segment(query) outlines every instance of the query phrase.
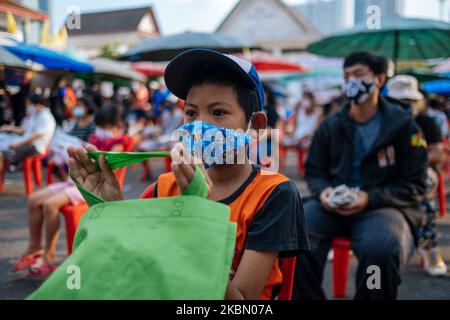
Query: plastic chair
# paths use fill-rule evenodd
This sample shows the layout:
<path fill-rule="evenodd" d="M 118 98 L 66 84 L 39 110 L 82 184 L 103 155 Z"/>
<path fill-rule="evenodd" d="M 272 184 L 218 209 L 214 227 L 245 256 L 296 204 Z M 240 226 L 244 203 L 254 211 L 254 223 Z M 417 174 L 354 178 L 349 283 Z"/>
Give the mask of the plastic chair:
<path fill-rule="evenodd" d="M 70 204 L 63 207 L 60 210 L 63 215 L 65 219 L 66 225 L 66 233 L 67 247 L 68 255 L 72 254 L 72 247 L 74 238 L 79 221 L 84 213 L 88 210 L 89 206 L 85 203 L 78 205 L 72 205 Z M 129 136 L 125 136 L 124 148 L 124 152 L 130 152 L 134 148 L 135 142 L 133 138 Z M 127 167 L 115 170 L 115 174 L 118 179 L 121 189 L 124 183 L 126 172 L 126 168 Z"/>
<path fill-rule="evenodd" d="M 350 245 L 351 241 L 347 238 L 335 238 L 332 245 L 334 253 L 333 264 L 333 289 L 334 297 L 339 298 L 346 296 L 347 287 L 347 283 L 349 268 L 349 263 Z"/>
<path fill-rule="evenodd" d="M 445 183 L 445 179 L 444 172 L 440 172 L 438 175 L 439 178 L 437 188 L 438 197 L 440 212 L 441 217 L 444 218 L 446 215 L 446 210 L 447 212 L 446 205 L 446 196 Z"/>
<path fill-rule="evenodd" d="M 68 255 L 71 255 L 72 251 L 72 247 L 75 234 L 80 220 L 82 215 L 88 210 L 89 206 L 86 203 L 78 205 L 68 205 L 64 206 L 61 210 L 65 220 L 66 229 L 66 233 L 67 249 Z"/>
<path fill-rule="evenodd" d="M 449 138 L 447 135 L 444 139 L 445 155 L 445 160 L 444 169 L 448 176 L 449 175 L 450 177 L 450 145 Z M 450 126 L 450 122 L 449 120 L 449 124 Z"/>
<path fill-rule="evenodd" d="M 282 287 L 278 296 L 278 300 L 292 300 L 292 295 L 294 279 L 295 268 L 296 262 L 296 256 L 291 258 L 286 258 L 281 260 L 281 270 L 283 277 L 282 283 Z M 150 186 L 146 188 L 139 198 L 144 199 L 154 198 L 154 194 L 156 185 L 156 182 L 153 182 Z"/>
<path fill-rule="evenodd" d="M 53 182 L 53 171 L 55 167 L 55 165 L 52 161 L 48 161 L 47 164 L 47 185 L 52 184 Z"/>
<path fill-rule="evenodd" d="M 150 160 L 147 160 L 142 162 L 143 170 L 143 174 L 141 178 L 141 181 L 145 182 L 146 181 L 151 177 L 151 171 Z M 172 163 L 171 157 L 165 157 L 165 172 L 170 172 L 171 170 L 171 161 Z M 160 151 L 167 151 L 165 150 L 157 150 Z"/>
<path fill-rule="evenodd" d="M 26 195 L 30 195 L 33 191 L 33 176 L 35 182 L 37 186 L 42 187 L 42 166 L 41 161 L 47 154 L 36 154 L 38 155 L 27 156 L 23 161 L 23 169 L 25 188 Z M 4 184 L 4 180 L 6 168 L 7 165 L 5 160 L 4 168 L 0 174 L 0 192 L 3 192 Z"/>
<path fill-rule="evenodd" d="M 282 265 L 281 270 L 283 278 L 282 283 L 282 287 L 278 296 L 278 300 L 292 300 L 292 295 L 294 279 L 295 270 L 296 262 L 296 257 L 294 257 L 290 258 L 282 259 Z"/>
<path fill-rule="evenodd" d="M 297 154 L 297 171 L 299 176 L 303 176 L 305 169 L 305 162 L 308 150 L 304 148 L 298 147 L 280 147 L 280 157 L 281 167 L 284 171 L 286 164 L 287 152 L 290 151 L 295 151 Z"/>
<path fill-rule="evenodd" d="M 80 220 L 82 216 L 89 208 L 89 207 L 86 203 L 82 203 L 84 204 L 74 205 L 70 204 L 66 205 L 59 210 L 63 215 L 65 219 L 66 225 L 66 233 L 67 247 L 68 255 L 72 254 L 72 247 L 75 234 Z M 126 168 L 116 169 L 115 173 L 118 178 L 121 187 L 122 189 L 125 176 L 126 172 Z"/>

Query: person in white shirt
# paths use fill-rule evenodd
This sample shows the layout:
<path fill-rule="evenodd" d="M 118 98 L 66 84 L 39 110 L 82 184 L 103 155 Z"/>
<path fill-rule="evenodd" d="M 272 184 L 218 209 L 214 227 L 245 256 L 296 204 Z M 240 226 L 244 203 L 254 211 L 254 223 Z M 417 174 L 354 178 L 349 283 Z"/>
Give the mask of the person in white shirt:
<path fill-rule="evenodd" d="M 48 148 L 50 142 L 55 132 L 56 124 L 55 120 L 47 106 L 46 99 L 40 95 L 36 94 L 31 94 L 27 100 L 27 116 L 23 121 L 20 127 L 16 127 L 9 125 L 0 127 L 3 142 L 7 143 L 0 143 L 0 172 L 3 168 L 5 158 L 10 165 L 15 165 L 28 156 L 39 154 L 45 154 Z"/>
<path fill-rule="evenodd" d="M 304 98 L 298 109 L 296 111 L 294 115 L 295 119 L 295 129 L 291 135 L 286 135 L 284 142 L 286 146 L 296 146 L 304 148 L 308 148 L 311 143 L 313 135 L 320 124 L 322 120 L 322 113 L 319 107 L 317 107 L 313 94 L 308 92 L 304 92 Z"/>

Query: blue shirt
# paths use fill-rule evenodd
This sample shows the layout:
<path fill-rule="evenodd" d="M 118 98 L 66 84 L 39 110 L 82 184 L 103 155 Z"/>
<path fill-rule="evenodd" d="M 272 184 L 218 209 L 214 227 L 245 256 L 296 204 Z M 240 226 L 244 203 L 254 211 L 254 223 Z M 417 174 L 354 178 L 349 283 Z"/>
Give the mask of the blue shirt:
<path fill-rule="evenodd" d="M 371 148 L 375 140 L 379 134 L 381 126 L 381 112 L 376 112 L 378 113 L 368 121 L 364 123 L 354 123 L 353 146 L 353 153 L 351 169 L 350 174 L 350 187 L 361 187 L 361 180 L 360 171 L 361 163 L 363 159 Z"/>

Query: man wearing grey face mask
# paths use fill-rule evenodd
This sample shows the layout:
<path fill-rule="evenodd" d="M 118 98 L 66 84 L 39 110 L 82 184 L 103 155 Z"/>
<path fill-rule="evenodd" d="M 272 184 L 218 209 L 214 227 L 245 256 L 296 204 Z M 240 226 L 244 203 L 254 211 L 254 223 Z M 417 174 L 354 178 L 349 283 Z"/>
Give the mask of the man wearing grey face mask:
<path fill-rule="evenodd" d="M 294 297 L 302 299 L 325 299 L 321 285 L 327 254 L 335 237 L 348 237 L 351 241 L 351 247 L 359 262 L 356 277 L 356 288 L 355 299 L 396 299 L 398 286 L 401 282 L 400 274 L 412 254 L 421 217 L 420 204 L 424 194 L 427 162 L 427 154 L 420 129 L 408 113 L 394 100 L 388 100 L 379 94 L 386 80 L 387 59 L 368 52 L 356 52 L 347 57 L 344 62 L 344 91 L 348 101 L 339 112 L 326 119 L 321 125 L 314 136 L 306 163 L 305 176 L 313 198 L 304 205 L 312 252 L 298 257 L 294 291 Z M 334 188 L 341 184 L 357 190 L 355 200 L 337 207 L 331 207 L 327 201 Z M 379 284 L 375 288 L 368 286 L 368 279 L 371 275 L 368 268 L 374 265 L 380 267 Z"/>

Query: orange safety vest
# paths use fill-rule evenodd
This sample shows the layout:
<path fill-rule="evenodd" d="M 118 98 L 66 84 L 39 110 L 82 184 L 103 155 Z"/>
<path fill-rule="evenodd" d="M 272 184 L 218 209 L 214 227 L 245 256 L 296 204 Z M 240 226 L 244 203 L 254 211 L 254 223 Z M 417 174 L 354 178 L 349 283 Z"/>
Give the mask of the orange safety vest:
<path fill-rule="evenodd" d="M 237 223 L 237 235 L 235 249 L 235 253 L 232 265 L 233 270 L 237 270 L 245 249 L 245 245 L 248 231 L 251 226 L 256 213 L 260 210 L 264 203 L 276 186 L 288 180 L 284 175 L 260 169 L 254 178 L 238 196 L 228 204 L 231 210 L 230 221 Z M 157 197 L 170 197 L 179 195 L 180 191 L 176 183 L 175 177 L 172 172 L 159 175 L 157 182 Z M 277 259 L 270 273 L 262 293 L 259 299 L 272 299 L 273 295 L 273 289 L 277 287 L 281 289 L 282 281 L 282 275 L 278 259 Z"/>

